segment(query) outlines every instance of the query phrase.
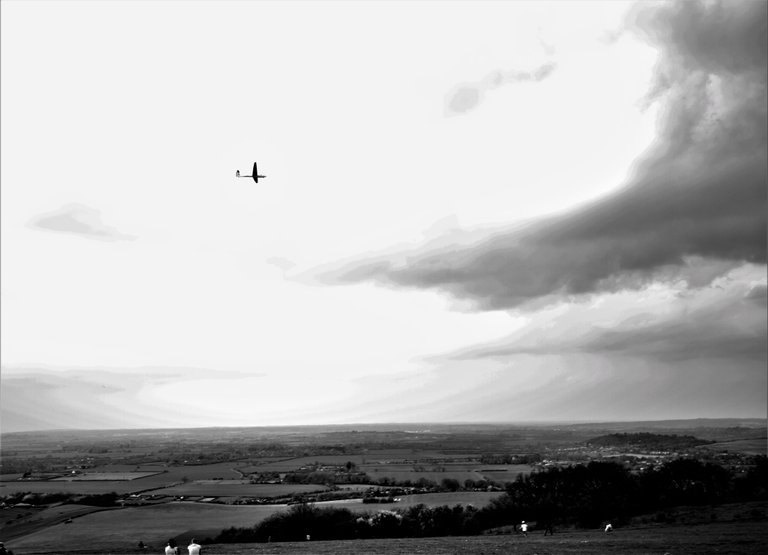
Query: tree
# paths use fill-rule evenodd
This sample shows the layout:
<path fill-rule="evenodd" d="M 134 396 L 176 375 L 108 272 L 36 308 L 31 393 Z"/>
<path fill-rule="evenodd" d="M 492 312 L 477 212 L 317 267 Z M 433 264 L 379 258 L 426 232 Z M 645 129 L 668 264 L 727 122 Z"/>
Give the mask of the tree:
<path fill-rule="evenodd" d="M 443 478 L 441 481 L 441 487 L 446 490 L 453 491 L 458 491 L 461 487 L 459 481 L 455 479 L 451 478 Z"/>

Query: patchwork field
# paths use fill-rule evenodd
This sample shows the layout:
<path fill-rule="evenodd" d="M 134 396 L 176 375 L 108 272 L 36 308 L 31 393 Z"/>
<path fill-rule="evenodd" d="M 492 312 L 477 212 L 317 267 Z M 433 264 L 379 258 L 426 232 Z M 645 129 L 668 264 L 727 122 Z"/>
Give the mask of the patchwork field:
<path fill-rule="evenodd" d="M 357 471 L 364 472 L 375 481 L 385 478 L 399 482 L 411 481 L 415 483 L 422 478 L 439 484 L 444 479 L 454 479 L 463 485 L 466 480 L 479 481 L 485 480 L 502 483 L 514 481 L 520 474 L 531 473 L 532 467 L 528 465 L 485 465 L 480 462 L 477 455 L 467 454 L 449 454 L 438 451 L 418 451 L 410 449 L 392 449 L 353 455 L 313 456 L 276 460 L 259 464 L 238 466 L 236 470 L 246 475 L 262 473 L 285 473 L 298 471 L 309 467 L 342 466 L 350 462 L 354 464 Z"/>
<path fill-rule="evenodd" d="M 436 462 L 431 464 L 417 463 L 396 463 L 366 464 L 360 465 L 359 469 L 375 479 L 379 479 L 384 477 L 399 481 L 409 480 L 414 482 L 422 478 L 438 483 L 445 479 L 456 479 L 461 485 L 467 480 L 479 481 L 486 480 L 503 483 L 513 481 L 521 474 L 531 473 L 532 469 L 530 465 L 483 465 L 477 461 L 472 462 L 452 463 L 453 462 L 444 463 Z"/>
<path fill-rule="evenodd" d="M 746 439 L 715 443 L 705 446 L 708 449 L 714 451 L 720 451 L 725 450 L 758 455 L 766 454 L 766 450 L 768 446 L 768 440 L 765 436 L 760 438 Z"/>
<path fill-rule="evenodd" d="M 17 481 L 0 483 L 0 496 L 22 492 L 41 493 L 98 494 L 114 492 L 122 495 L 131 493 L 145 488 L 137 487 L 137 481 L 50 481 Z"/>
<path fill-rule="evenodd" d="M 85 474 L 72 475 L 55 478 L 49 480 L 56 482 L 63 481 L 70 482 L 93 481 L 129 481 L 144 478 L 158 474 L 160 472 L 92 472 Z"/>
<path fill-rule="evenodd" d="M 323 455 L 276 459 L 238 467 L 241 472 L 286 472 L 296 470 L 302 467 L 315 464 L 328 465 L 343 465 L 350 461 L 359 467 L 379 467 L 393 464 L 398 465 L 432 464 L 444 461 L 453 461 L 458 460 L 465 463 L 473 460 L 477 461 L 477 454 L 457 453 L 446 453 L 441 451 L 408 449 L 390 449 L 388 450 L 369 450 L 364 453 L 337 455 Z"/>
<path fill-rule="evenodd" d="M 501 492 L 443 492 L 437 493 L 414 495 L 407 495 L 399 497 L 399 501 L 392 503 L 364 504 L 361 499 L 350 499 L 315 503 L 319 506 L 329 505 L 342 506 L 356 512 L 366 512 L 370 511 L 402 509 L 412 506 L 422 504 L 429 506 L 440 506 L 444 505 L 453 506 L 458 504 L 465 505 L 472 505 L 476 507 L 481 507 L 487 504 L 493 499 L 501 495 Z"/>
<path fill-rule="evenodd" d="M 312 484 L 252 484 L 245 482 L 204 481 L 190 483 L 154 490 L 153 493 L 163 495 L 182 496 L 229 497 L 249 497 L 266 498 L 287 496 L 296 493 L 303 493 L 326 490 L 325 486 Z"/>
<path fill-rule="evenodd" d="M 421 503 L 429 506 L 486 505 L 502 492 L 490 492 L 482 484 L 466 483 L 486 480 L 502 484 L 530 472 L 544 472 L 552 465 L 567 466 L 577 461 L 615 459 L 629 469 L 644 465 L 636 461 L 624 461 L 614 448 L 601 453 L 586 442 L 609 431 L 640 431 L 666 429 L 649 427 L 648 423 L 559 427 L 437 426 L 417 432 L 390 427 L 353 429 L 307 427 L 287 430 L 239 429 L 201 430 L 72 432 L 2 436 L 2 462 L 5 469 L 0 477 L 0 536 L 17 554 L 135 553 L 139 540 L 158 552 L 170 536 L 184 546 L 191 536 L 213 539 L 223 528 L 250 526 L 288 507 L 282 504 L 236 505 L 238 498 L 282 498 L 330 489 L 324 482 L 336 480 L 340 495 L 360 495 L 371 487 L 383 490 L 382 495 L 396 495 L 399 502 L 364 504 L 361 499 L 337 499 L 316 504 L 341 506 L 358 513 L 403 509 Z M 207 545 L 206 553 L 756 553 L 755 545 L 765 545 L 764 510 L 740 507 L 737 514 L 710 517 L 717 512 L 706 509 L 707 523 L 693 526 L 689 520 L 664 518 L 665 526 L 654 526 L 659 515 L 653 513 L 646 522 L 621 528 L 611 537 L 591 531 L 559 531 L 555 538 L 544 538 L 535 528 L 529 537 L 505 536 L 307 543 L 300 544 Z M 670 428 L 668 433 L 706 436 L 718 442 L 687 453 L 636 453 L 652 457 L 657 464 L 682 455 L 713 462 L 743 474 L 756 465 L 753 459 L 743 453 L 765 453 L 764 421 L 746 428 L 742 423 L 724 422 L 721 432 L 708 421 L 707 428 Z M 66 493 L 80 496 L 116 492 L 124 506 L 101 508 L 82 504 L 60 504 L 61 498 L 47 499 L 33 494 Z M 458 482 L 461 489 L 455 492 L 455 484 L 444 484 L 441 492 L 404 495 L 402 489 L 386 493 L 392 483 L 416 483 L 423 478 L 440 485 L 446 478 Z M 324 483 L 294 484 L 289 482 L 313 479 Z M 485 464 L 480 461 L 532 463 L 528 464 Z M 376 485 L 362 483 L 367 479 L 384 482 Z M 94 501 L 75 497 L 71 501 L 77 503 Z"/>

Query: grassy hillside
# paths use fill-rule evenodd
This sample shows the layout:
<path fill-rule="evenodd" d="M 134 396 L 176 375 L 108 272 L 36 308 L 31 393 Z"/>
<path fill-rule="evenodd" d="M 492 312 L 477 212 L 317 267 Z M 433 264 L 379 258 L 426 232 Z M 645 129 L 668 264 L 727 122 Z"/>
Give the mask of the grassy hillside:
<path fill-rule="evenodd" d="M 205 555 L 272 555 L 295 554 L 332 555 L 413 555 L 418 554 L 441 555 L 505 555 L 509 554 L 568 555 L 591 555 L 603 553 L 620 553 L 624 555 L 672 554 L 677 555 L 698 555 L 712 553 L 731 555 L 748 555 L 761 553 L 768 542 L 768 529 L 763 522 L 714 523 L 716 524 L 620 528 L 609 534 L 596 530 L 585 530 L 557 532 L 554 536 L 543 536 L 541 532 L 532 533 L 525 537 L 518 535 L 500 535 L 411 539 L 355 540 L 337 542 L 318 542 L 224 545 L 205 546 Z M 11 546 L 17 555 L 51 555 L 55 553 L 70 555 L 88 555 L 103 554 L 137 555 L 141 552 L 133 546 L 122 546 L 114 548 L 99 548 L 99 538 L 95 536 L 92 548 L 68 551 L 65 544 L 58 550 L 27 550 Z M 149 553 L 162 553 L 162 544 L 149 545 Z"/>
<path fill-rule="evenodd" d="M 636 518 L 629 525 L 617 528 L 609 535 L 598 529 L 556 529 L 554 536 L 546 536 L 534 526 L 527 537 L 513 534 L 507 529 L 497 530 L 498 534 L 468 537 L 291 542 L 280 543 L 214 544 L 205 547 L 205 555 L 287 554 L 294 553 L 341 555 L 376 554 L 387 555 L 435 554 L 498 555 L 510 553 L 531 554 L 595 554 L 599 553 L 696 555 L 710 553 L 741 555 L 761 553 L 768 544 L 767 502 L 756 502 L 718 506 L 683 507 Z M 141 521 L 130 518 L 130 529 L 121 528 L 120 511 L 106 511 L 78 518 L 70 525 L 58 524 L 30 535 L 5 543 L 18 555 L 94 555 L 98 554 L 133 555 L 162 552 L 166 537 L 175 536 L 182 546 L 192 537 L 204 537 L 201 533 L 225 522 L 244 524 L 264 517 L 259 512 L 267 507 L 244 507 L 246 514 L 233 507 L 222 507 L 222 511 L 201 515 L 194 510 L 195 506 L 178 504 L 171 515 L 162 508 L 147 508 Z M 150 549 L 142 552 L 135 548 L 141 539 Z"/>

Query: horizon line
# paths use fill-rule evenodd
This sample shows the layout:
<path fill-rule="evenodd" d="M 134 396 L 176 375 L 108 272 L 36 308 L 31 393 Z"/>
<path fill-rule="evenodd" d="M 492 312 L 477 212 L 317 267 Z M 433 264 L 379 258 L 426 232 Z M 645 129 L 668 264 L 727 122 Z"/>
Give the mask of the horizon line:
<path fill-rule="evenodd" d="M 481 421 L 462 421 L 372 422 L 305 424 L 266 425 L 163 427 L 91 428 L 61 428 L 20 430 L 5 432 L 0 429 L 0 436 L 15 434 L 44 433 L 91 432 L 134 432 L 151 431 L 156 432 L 178 430 L 241 430 L 246 429 L 349 428 L 359 427 L 386 426 L 411 427 L 416 426 L 519 426 L 564 425 L 569 426 L 586 425 L 633 424 L 640 425 L 645 424 L 730 421 L 759 421 L 768 426 L 768 416 L 728 416 L 721 417 L 662 418 L 651 420 L 646 419 L 638 420 L 631 419 L 595 420 L 583 419 L 561 420 L 526 420 L 504 421 L 495 420 Z M 399 429 L 391 431 L 408 431 Z"/>

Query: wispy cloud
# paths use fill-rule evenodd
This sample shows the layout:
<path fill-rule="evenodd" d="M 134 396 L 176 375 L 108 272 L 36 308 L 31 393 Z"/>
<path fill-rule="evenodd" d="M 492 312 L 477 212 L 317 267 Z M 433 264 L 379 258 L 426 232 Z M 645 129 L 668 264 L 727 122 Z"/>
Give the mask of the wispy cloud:
<path fill-rule="evenodd" d="M 457 86 L 445 97 L 445 113 L 450 116 L 467 113 L 475 109 L 480 103 L 486 91 L 497 88 L 503 85 L 530 82 L 538 82 L 544 80 L 555 70 L 556 66 L 555 62 L 548 62 L 530 71 L 508 70 L 498 70 L 491 73 L 477 83 L 464 83 Z"/>
<path fill-rule="evenodd" d="M 2 433 L 35 429 L 89 429 L 203 425 L 205 417 L 201 407 L 186 407 L 184 401 L 174 396 L 159 400 L 153 392 L 167 388 L 172 389 L 189 380 L 207 380 L 230 381 L 242 379 L 243 375 L 239 373 L 196 368 L 168 367 L 151 367 L 92 369 L 51 369 L 33 366 L 2 366 L 2 401 Z M 259 378 L 263 374 L 248 374 L 252 378 Z"/>
<path fill-rule="evenodd" d="M 101 213 L 97 210 L 81 204 L 73 203 L 54 211 L 37 216 L 30 221 L 28 225 L 33 228 L 54 232 L 72 234 L 89 239 L 109 241 L 134 241 L 137 237 L 123 233 L 112 227 L 102 222 Z"/>
<path fill-rule="evenodd" d="M 441 290 L 486 310 L 507 309 L 552 298 L 560 299 L 583 294 L 639 289 L 652 282 L 687 282 L 690 287 L 700 287 L 744 263 L 766 263 L 766 131 L 766 3 L 683 3 L 650 6 L 633 15 L 628 26 L 654 43 L 659 48 L 659 61 L 648 101 L 661 102 L 663 116 L 656 143 L 635 165 L 632 177 L 621 190 L 601 200 L 521 229 L 503 229 L 472 244 L 434 250 L 427 248 L 373 257 L 365 256 L 323 272 L 322 280 L 338 284 L 370 281 L 397 286 Z M 474 96 L 467 94 L 463 106 L 470 110 Z"/>
<path fill-rule="evenodd" d="M 274 266 L 282 271 L 283 276 L 287 277 L 289 272 L 296 267 L 296 263 L 286 258 L 278 256 L 273 256 L 266 259 L 265 262 L 270 265 Z"/>

